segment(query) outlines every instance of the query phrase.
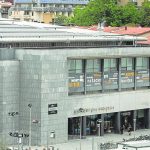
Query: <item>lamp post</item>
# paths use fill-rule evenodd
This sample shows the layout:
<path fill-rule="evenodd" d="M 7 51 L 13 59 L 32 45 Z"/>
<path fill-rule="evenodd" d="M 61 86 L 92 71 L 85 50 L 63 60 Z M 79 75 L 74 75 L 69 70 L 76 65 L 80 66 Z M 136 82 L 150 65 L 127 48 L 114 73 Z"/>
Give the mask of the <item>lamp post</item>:
<path fill-rule="evenodd" d="M 32 124 L 31 119 L 31 117 L 32 113 L 31 115 L 32 111 L 32 104 L 28 104 L 29 110 L 30 110 L 29 119 L 29 150 L 31 150 L 31 133 L 32 135 L 31 128 L 31 122 Z"/>

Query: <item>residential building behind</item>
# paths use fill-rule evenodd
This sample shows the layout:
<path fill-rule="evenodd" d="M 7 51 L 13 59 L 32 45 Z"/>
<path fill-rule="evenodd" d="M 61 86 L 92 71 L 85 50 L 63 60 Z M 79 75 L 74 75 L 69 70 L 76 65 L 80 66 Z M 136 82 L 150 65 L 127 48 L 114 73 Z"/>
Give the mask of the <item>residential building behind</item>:
<path fill-rule="evenodd" d="M 90 1 L 88 0 L 64 0 L 66 1 L 58 0 L 33 0 L 35 1 L 29 0 L 16 0 L 14 5 L 15 6 L 11 8 L 9 12 L 10 12 L 10 17 L 8 18 L 12 18 L 16 20 L 21 20 L 38 22 L 49 23 L 53 23 L 56 16 L 62 15 L 65 16 L 73 16 L 73 8 L 78 5 L 86 6 L 85 5 Z"/>

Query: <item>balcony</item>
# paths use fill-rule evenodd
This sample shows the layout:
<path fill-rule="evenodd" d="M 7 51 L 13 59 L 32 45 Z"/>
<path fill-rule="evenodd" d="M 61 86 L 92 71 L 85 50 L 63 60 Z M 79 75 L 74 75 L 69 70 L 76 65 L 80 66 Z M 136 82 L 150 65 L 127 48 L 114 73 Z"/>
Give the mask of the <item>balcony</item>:
<path fill-rule="evenodd" d="M 46 12 L 72 12 L 73 10 L 73 8 L 69 8 L 59 7 L 34 7 L 33 10 L 36 11 L 43 12 L 41 11 Z"/>

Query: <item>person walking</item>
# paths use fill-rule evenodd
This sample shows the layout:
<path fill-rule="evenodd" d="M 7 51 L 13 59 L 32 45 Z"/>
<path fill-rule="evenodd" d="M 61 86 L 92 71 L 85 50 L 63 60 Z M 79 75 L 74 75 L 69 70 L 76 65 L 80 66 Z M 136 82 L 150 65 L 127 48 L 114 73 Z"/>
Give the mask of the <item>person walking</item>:
<path fill-rule="evenodd" d="M 128 129 L 128 134 L 131 135 L 131 127 L 132 129 L 131 124 L 129 124 Z"/>

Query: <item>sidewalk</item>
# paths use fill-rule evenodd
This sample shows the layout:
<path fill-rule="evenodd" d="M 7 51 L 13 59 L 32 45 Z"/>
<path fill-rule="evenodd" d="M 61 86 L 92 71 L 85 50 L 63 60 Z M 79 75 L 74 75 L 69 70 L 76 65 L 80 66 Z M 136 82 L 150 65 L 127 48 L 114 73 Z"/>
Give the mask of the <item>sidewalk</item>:
<path fill-rule="evenodd" d="M 123 138 L 126 139 L 137 137 L 139 137 L 141 135 L 150 135 L 150 129 L 140 129 L 142 130 L 138 130 L 136 131 L 131 133 L 131 135 L 128 134 L 128 132 L 124 132 L 123 134 L 114 134 L 110 133 L 106 134 L 105 135 L 100 137 L 96 136 L 88 136 L 84 139 L 70 140 L 66 143 L 65 143 L 50 145 L 55 148 L 53 149 L 49 149 L 52 150 L 99 150 L 98 147 L 99 144 L 102 143 L 111 142 L 115 143 L 123 141 Z M 44 147 L 32 147 L 32 150 L 43 150 Z M 26 147 L 25 145 L 24 148 Z M 46 147 L 45 148 L 46 150 Z"/>
<path fill-rule="evenodd" d="M 53 145 L 55 149 L 56 150 L 98 150 L 98 145 L 99 143 L 114 142 L 118 142 L 123 140 L 123 138 L 128 139 L 134 137 L 134 136 L 137 137 L 141 135 L 150 135 L 150 129 L 142 129 L 144 130 L 139 130 L 135 131 L 135 133 L 132 132 L 130 136 L 129 136 L 128 132 L 126 132 L 123 134 L 106 134 L 102 137 L 96 137 L 98 136 L 90 137 L 85 138 L 87 139 L 77 140 L 70 140 L 69 142 L 60 144 Z"/>

